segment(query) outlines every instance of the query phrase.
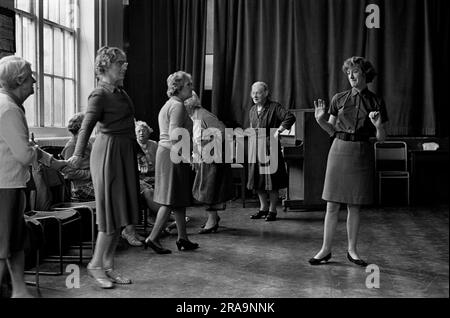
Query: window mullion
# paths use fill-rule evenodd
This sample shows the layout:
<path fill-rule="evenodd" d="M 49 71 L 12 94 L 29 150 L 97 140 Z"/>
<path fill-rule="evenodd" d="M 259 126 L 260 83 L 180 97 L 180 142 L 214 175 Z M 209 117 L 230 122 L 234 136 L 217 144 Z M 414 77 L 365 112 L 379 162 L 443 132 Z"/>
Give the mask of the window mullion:
<path fill-rule="evenodd" d="M 51 104 L 51 110 L 50 123 L 51 127 L 54 127 L 55 121 L 55 107 L 54 103 L 55 99 L 54 93 L 55 95 L 54 85 L 55 65 L 55 28 L 51 27 L 50 26 L 51 31 L 52 41 L 52 50 L 51 71 L 52 74 L 51 79 L 51 101 L 50 106 Z"/>
<path fill-rule="evenodd" d="M 38 105 L 39 113 L 38 111 L 39 117 L 39 121 L 37 122 L 37 126 L 44 127 L 45 125 L 45 117 L 44 110 L 45 112 L 44 91 L 44 45 L 43 41 L 44 37 L 43 22 L 43 0 L 38 0 L 37 15 L 37 40 L 37 71 L 39 87 L 38 93 L 39 97 Z"/>

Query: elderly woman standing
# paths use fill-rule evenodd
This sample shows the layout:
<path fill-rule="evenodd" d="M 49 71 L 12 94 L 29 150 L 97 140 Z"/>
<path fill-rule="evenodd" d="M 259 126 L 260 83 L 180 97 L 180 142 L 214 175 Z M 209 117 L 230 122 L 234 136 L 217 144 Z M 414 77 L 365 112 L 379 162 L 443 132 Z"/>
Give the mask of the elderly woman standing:
<path fill-rule="evenodd" d="M 193 122 L 193 145 L 194 161 L 196 168 L 196 174 L 192 191 L 194 199 L 209 206 L 206 210 L 208 214 L 208 218 L 203 228 L 199 232 L 199 234 L 206 234 L 217 231 L 220 219 L 217 211 L 225 209 L 227 201 L 232 199 L 232 177 L 231 165 L 225 162 L 222 151 L 225 134 L 225 125 L 213 114 L 202 107 L 199 98 L 194 91 L 191 97 L 184 102 L 189 115 Z M 204 147 L 212 148 L 211 152 L 202 154 Z M 214 129 L 215 131 L 205 131 L 205 129 Z M 210 156 L 204 159 L 203 155 Z"/>
<path fill-rule="evenodd" d="M 10 271 L 13 289 L 12 297 L 31 297 L 27 290 L 24 280 L 24 244 L 26 232 L 24 216 L 26 202 L 25 193 L 26 183 L 30 180 L 29 166 L 37 160 L 52 168 L 59 169 L 66 165 L 66 161 L 54 160 L 51 155 L 41 150 L 35 145 L 29 141 L 29 131 L 25 115 L 25 110 L 22 104 L 28 97 L 34 93 L 34 85 L 35 81 L 33 77 L 30 63 L 19 57 L 13 56 L 8 56 L 0 59 L 0 200 L 1 204 L 0 215 L 0 286 L 7 262 Z"/>
<path fill-rule="evenodd" d="M 277 149 L 269 149 L 269 152 L 277 152 L 278 160 L 278 165 L 275 172 L 264 174 L 260 173 L 260 169 L 264 166 L 257 158 L 257 162 L 249 164 L 248 184 L 247 187 L 251 190 L 256 190 L 260 203 L 259 211 L 251 216 L 251 219 L 259 219 L 265 216 L 265 221 L 275 221 L 277 213 L 276 208 L 278 200 L 279 190 L 287 187 L 288 178 L 284 162 L 281 151 L 281 146 L 279 140 L 277 140 Z M 274 138 L 278 139 L 278 135 L 285 130 L 289 130 L 296 120 L 294 115 L 283 107 L 278 103 L 269 99 L 269 92 L 268 85 L 263 82 L 255 82 L 252 86 L 251 93 L 251 97 L 254 104 L 250 110 L 249 116 L 250 122 L 250 127 L 258 130 L 258 137 L 261 132 L 265 132 L 267 141 L 271 135 L 271 128 L 275 130 Z M 269 196 L 270 206 L 267 202 L 267 193 Z M 269 142 L 267 142 L 267 148 L 269 148 Z"/>
<path fill-rule="evenodd" d="M 155 188 L 154 201 L 161 205 L 157 215 L 156 221 L 152 231 L 145 241 L 145 247 L 151 247 L 157 254 L 167 254 L 172 252 L 162 247 L 158 240 L 161 233 L 170 215 L 170 211 L 174 212 L 178 235 L 176 243 L 178 250 L 192 250 L 198 248 L 198 244 L 190 242 L 187 236 L 185 215 L 187 206 L 191 205 L 190 170 L 190 165 L 182 161 L 178 162 L 173 162 L 173 158 L 179 158 L 179 150 L 176 144 L 182 143 L 186 143 L 190 150 L 190 133 L 192 130 L 192 122 L 188 115 L 183 103 L 184 101 L 192 96 L 192 82 L 191 75 L 181 70 L 170 75 L 167 80 L 167 84 L 168 88 L 167 93 L 169 99 L 161 109 L 159 113 L 158 120 L 160 132 L 160 139 L 156 156 L 155 179 Z M 185 136 L 180 142 L 178 132 L 187 132 L 187 141 Z M 184 161 L 189 161 L 191 158 L 184 158 Z"/>
<path fill-rule="evenodd" d="M 374 172 L 373 149 L 368 137 L 376 136 L 377 140 L 384 140 L 386 135 L 383 123 L 387 121 L 387 115 L 384 101 L 368 89 L 367 84 L 373 81 L 376 73 L 371 63 L 362 57 L 351 57 L 344 62 L 342 69 L 346 75 L 352 88 L 333 96 L 329 112 L 330 116 L 327 122 L 325 118 L 325 104 L 323 100 L 314 101 L 316 121 L 328 133 L 335 138 L 329 152 L 323 193 L 322 198 L 327 201 L 323 243 L 321 250 L 308 262 L 312 265 L 318 265 L 329 260 L 331 256 L 332 243 L 338 220 L 338 216 L 341 204 L 346 204 L 348 213 L 347 222 L 348 249 L 347 254 L 348 260 L 360 266 L 367 266 L 366 262 L 359 257 L 356 247 L 360 220 L 360 206 L 373 203 L 373 178 Z"/>
<path fill-rule="evenodd" d="M 99 80 L 98 86 L 89 96 L 86 114 L 80 130 L 74 154 L 69 160 L 72 165 L 79 166 L 85 153 L 89 138 L 96 124 L 98 133 L 94 142 L 90 161 L 91 173 L 95 191 L 98 234 L 94 254 L 87 268 L 88 273 L 101 288 L 113 288 L 113 283 L 120 284 L 130 284 L 131 280 L 114 269 L 114 255 L 121 232 L 121 228 L 131 224 L 137 224 L 139 211 L 138 200 L 139 188 L 136 153 L 137 149 L 134 127 L 134 106 L 130 98 L 120 87 L 124 79 L 128 64 L 125 53 L 120 48 L 110 47 L 104 47 L 98 50 L 95 62 L 96 74 Z"/>

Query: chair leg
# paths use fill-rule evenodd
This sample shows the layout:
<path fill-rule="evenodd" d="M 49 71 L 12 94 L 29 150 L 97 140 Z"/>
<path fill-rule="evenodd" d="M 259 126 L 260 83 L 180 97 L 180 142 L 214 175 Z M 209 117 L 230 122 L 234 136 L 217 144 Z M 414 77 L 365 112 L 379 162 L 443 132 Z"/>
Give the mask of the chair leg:
<path fill-rule="evenodd" d="M 381 198 L 381 179 L 379 179 L 378 186 L 378 199 L 379 205 L 382 205 Z"/>
<path fill-rule="evenodd" d="M 245 174 L 244 169 L 242 169 L 241 176 L 241 195 L 243 208 L 245 208 Z"/>
<path fill-rule="evenodd" d="M 407 180 L 407 203 L 409 207 L 410 204 L 410 186 L 409 177 Z"/>
<path fill-rule="evenodd" d="M 82 220 L 80 215 L 79 224 L 79 262 L 80 266 L 82 266 L 83 256 L 83 241 Z"/>
<path fill-rule="evenodd" d="M 40 290 L 39 277 L 40 264 L 39 249 L 37 249 L 36 254 L 36 273 L 35 275 L 36 287 L 38 291 Z"/>
<path fill-rule="evenodd" d="M 60 222 L 59 224 L 59 234 L 58 238 L 59 244 L 59 256 L 60 270 L 60 274 L 62 275 L 64 271 L 63 270 L 63 255 L 62 232 L 62 226 Z"/>

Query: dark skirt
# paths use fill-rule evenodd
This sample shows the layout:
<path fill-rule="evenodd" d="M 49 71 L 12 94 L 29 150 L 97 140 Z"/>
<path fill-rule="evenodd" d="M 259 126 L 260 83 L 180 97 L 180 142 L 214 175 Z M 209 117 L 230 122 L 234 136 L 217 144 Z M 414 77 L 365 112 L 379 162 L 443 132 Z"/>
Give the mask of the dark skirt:
<path fill-rule="evenodd" d="M 268 191 L 276 191 L 280 189 L 287 188 L 288 184 L 288 177 L 283 157 L 281 152 L 281 148 L 280 143 L 278 143 L 277 150 L 277 163 L 276 168 L 274 173 L 261 173 L 261 169 L 270 167 L 257 162 L 248 164 L 248 178 L 247 187 L 249 190 Z M 267 152 L 269 152 L 269 146 L 267 146 Z"/>
<path fill-rule="evenodd" d="M 170 150 L 159 145 L 156 153 L 155 176 L 155 184 L 154 201 L 162 205 L 183 208 L 191 205 L 191 190 L 190 165 L 182 162 L 177 164 L 173 163 L 170 157 Z"/>
<path fill-rule="evenodd" d="M 373 146 L 368 142 L 359 142 L 345 141 L 335 138 L 330 149 L 328 157 L 326 173 L 322 198 L 327 201 L 349 204 L 362 205 L 373 204 L 374 161 Z"/>
<path fill-rule="evenodd" d="M 12 253 L 23 251 L 27 233 L 24 217 L 25 207 L 26 201 L 24 189 L 0 189 L 0 200 L 1 204 L 0 213 L 0 259 L 4 260 L 10 257 Z"/>
<path fill-rule="evenodd" d="M 139 207 L 139 187 L 137 163 L 136 150 L 136 143 L 131 138 L 103 134 L 99 134 L 96 138 L 93 147 L 90 160 L 92 179 L 94 186 L 96 202 L 96 210 L 98 230 L 110 234 L 125 226 L 138 223 Z"/>
<path fill-rule="evenodd" d="M 230 164 L 218 164 L 214 163 L 208 164 L 206 163 L 196 164 L 196 172 L 192 192 L 194 198 L 198 201 L 210 205 L 221 203 L 223 203 L 233 198 L 232 183 L 232 172 Z"/>

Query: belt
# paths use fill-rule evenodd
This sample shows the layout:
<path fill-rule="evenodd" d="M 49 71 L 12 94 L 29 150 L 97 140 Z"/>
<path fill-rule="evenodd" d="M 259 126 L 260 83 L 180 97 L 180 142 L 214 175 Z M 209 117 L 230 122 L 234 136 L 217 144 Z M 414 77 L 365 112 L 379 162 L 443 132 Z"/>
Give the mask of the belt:
<path fill-rule="evenodd" d="M 352 134 L 344 132 L 335 132 L 334 135 L 334 137 L 345 141 L 367 141 L 369 140 L 369 136 L 360 135 L 356 134 Z"/>

